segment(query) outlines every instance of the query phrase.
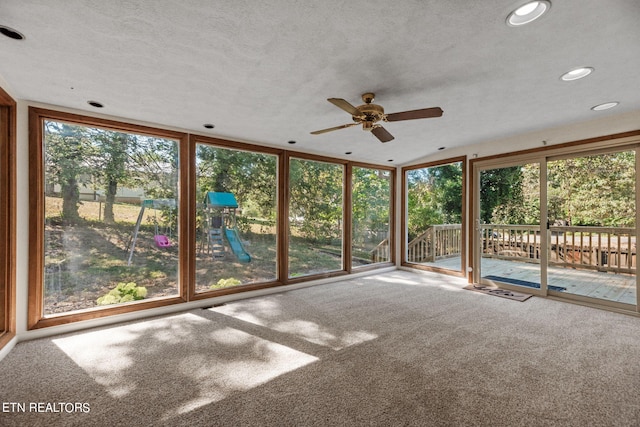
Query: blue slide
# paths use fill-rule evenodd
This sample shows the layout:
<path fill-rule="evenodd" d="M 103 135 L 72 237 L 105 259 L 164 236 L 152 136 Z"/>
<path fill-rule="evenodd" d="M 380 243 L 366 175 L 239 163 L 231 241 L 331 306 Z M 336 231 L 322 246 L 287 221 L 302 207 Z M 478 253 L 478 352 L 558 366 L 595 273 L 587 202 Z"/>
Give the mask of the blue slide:
<path fill-rule="evenodd" d="M 238 232 L 236 228 L 231 229 L 225 228 L 225 234 L 230 247 L 240 262 L 247 263 L 251 261 L 251 258 L 242 245 Z"/>

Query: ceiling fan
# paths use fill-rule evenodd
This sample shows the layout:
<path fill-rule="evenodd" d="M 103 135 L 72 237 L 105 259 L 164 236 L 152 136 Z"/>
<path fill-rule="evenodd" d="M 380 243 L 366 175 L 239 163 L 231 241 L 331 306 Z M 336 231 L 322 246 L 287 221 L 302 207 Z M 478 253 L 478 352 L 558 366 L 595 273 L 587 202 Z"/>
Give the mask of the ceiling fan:
<path fill-rule="evenodd" d="M 352 115 L 354 123 L 350 123 L 343 125 L 311 132 L 311 134 L 316 135 L 357 125 L 362 124 L 363 130 L 369 131 L 383 143 L 393 140 L 394 138 L 386 129 L 377 123 L 381 121 L 388 122 L 438 117 L 442 116 L 443 112 L 442 108 L 436 107 L 386 114 L 382 106 L 373 103 L 374 99 L 374 93 L 363 93 L 362 98 L 365 104 L 355 107 L 345 100 L 340 98 L 329 98 L 328 101 Z"/>

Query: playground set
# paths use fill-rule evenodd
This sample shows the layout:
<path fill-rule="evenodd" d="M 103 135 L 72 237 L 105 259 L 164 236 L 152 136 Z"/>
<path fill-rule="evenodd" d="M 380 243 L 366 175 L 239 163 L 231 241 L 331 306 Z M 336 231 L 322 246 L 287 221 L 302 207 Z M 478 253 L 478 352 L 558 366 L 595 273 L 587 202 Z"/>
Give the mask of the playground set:
<path fill-rule="evenodd" d="M 207 192 L 204 201 L 204 215 L 202 223 L 202 232 L 200 246 L 200 250 L 210 254 L 213 259 L 224 259 L 228 250 L 231 251 L 240 262 L 247 263 L 251 261 L 251 257 L 245 249 L 237 227 L 236 217 L 236 213 L 239 206 L 235 197 L 232 193 L 224 192 Z"/>
<path fill-rule="evenodd" d="M 233 194 L 226 192 L 207 192 L 204 202 L 204 216 L 202 224 L 202 239 L 200 245 L 200 251 L 211 255 L 214 260 L 223 260 L 229 250 L 240 262 L 247 263 L 251 261 L 251 256 L 245 249 L 237 227 L 236 212 L 239 206 Z M 171 247 L 171 228 L 167 226 L 163 233 L 160 232 L 157 217 L 157 210 L 168 207 L 175 208 L 176 204 L 175 199 L 146 199 L 141 204 L 141 209 L 131 238 L 128 247 L 129 256 L 127 265 L 131 265 L 139 231 L 146 209 L 154 209 L 154 223 L 155 227 L 154 238 L 155 245 L 160 249 Z"/>

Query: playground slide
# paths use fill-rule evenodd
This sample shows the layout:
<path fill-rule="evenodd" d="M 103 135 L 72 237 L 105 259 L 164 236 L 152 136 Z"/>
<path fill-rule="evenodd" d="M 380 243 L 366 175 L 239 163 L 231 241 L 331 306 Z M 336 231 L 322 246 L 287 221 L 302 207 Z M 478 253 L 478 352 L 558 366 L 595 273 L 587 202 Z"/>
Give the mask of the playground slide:
<path fill-rule="evenodd" d="M 238 230 L 235 228 L 231 229 L 227 228 L 225 231 L 226 237 L 230 247 L 240 262 L 251 262 L 251 257 L 245 250 L 240 240 Z"/>

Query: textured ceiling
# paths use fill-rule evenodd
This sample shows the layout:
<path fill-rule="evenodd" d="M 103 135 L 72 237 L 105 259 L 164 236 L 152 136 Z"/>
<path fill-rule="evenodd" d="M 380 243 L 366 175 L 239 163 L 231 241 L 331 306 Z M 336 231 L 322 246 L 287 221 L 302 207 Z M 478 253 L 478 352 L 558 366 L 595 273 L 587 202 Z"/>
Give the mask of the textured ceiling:
<path fill-rule="evenodd" d="M 241 0 L 5 0 L 0 3 L 0 24 L 16 29 L 27 37 L 22 42 L 0 37 L 0 75 L 16 98 L 95 112 L 86 102 L 93 99 L 106 105 L 100 113 L 239 140 L 345 158 L 345 151 L 353 152 L 350 158 L 367 162 L 403 164 L 436 153 L 438 147 L 454 148 L 593 119 L 640 110 L 640 0 L 553 0 L 550 12 L 530 25 L 514 28 L 505 25 L 506 16 L 525 0 L 408 0 L 392 2 L 375 0 L 269 1 Z M 376 103 L 383 105 L 387 113 L 438 106 L 444 110 L 443 118 L 387 123 L 384 127 L 397 138 L 385 145 L 357 127 L 315 136 L 308 132 L 351 122 L 350 116 L 325 100 L 337 96 L 359 106 L 362 92 L 376 92 Z M 581 65 L 596 68 L 592 76 L 573 82 L 562 82 L 559 75 Z M 601 112 L 590 111 L 591 106 L 613 100 L 621 102 L 617 108 Z M 215 123 L 215 130 L 204 130 L 203 123 Z M 290 140 L 298 141 L 293 148 L 286 142 Z"/>

